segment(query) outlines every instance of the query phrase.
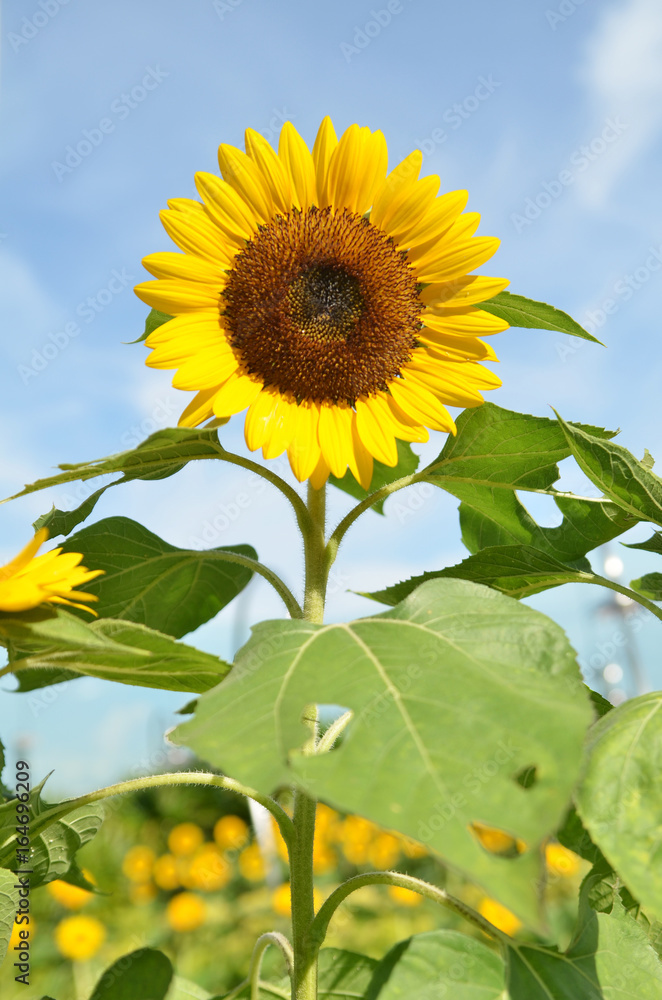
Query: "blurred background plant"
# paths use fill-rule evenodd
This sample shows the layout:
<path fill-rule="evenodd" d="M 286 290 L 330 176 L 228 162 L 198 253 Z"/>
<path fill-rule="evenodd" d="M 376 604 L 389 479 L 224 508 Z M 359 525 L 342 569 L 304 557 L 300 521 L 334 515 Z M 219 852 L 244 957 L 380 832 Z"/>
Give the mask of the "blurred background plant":
<path fill-rule="evenodd" d="M 79 853 L 80 863 L 92 891 L 58 880 L 33 894 L 32 977 L 29 989 L 14 982 L 11 959 L 0 966 L 0 994 L 4 1000 L 36 1000 L 45 993 L 61 1000 L 86 1000 L 104 969 L 123 954 L 147 945 L 162 949 L 172 959 L 178 974 L 220 994 L 243 979 L 255 938 L 269 929 L 289 932 L 290 898 L 285 844 L 268 814 L 250 814 L 243 800 L 222 790 L 181 786 L 145 791 L 129 798 L 110 800 L 107 817 L 98 835 Z M 381 828 L 360 817 L 343 815 L 323 804 L 318 805 L 314 860 L 318 906 L 341 880 L 362 871 L 393 868 L 428 880 L 462 898 L 510 935 L 520 932 L 520 923 L 513 914 L 447 869 L 420 844 Z M 381 957 L 394 943 L 416 933 L 443 927 L 472 931 L 460 918 L 404 888 L 368 886 L 354 893 L 335 916 L 326 945 Z M 578 886 L 589 866 L 561 845 L 550 842 L 546 848 L 548 895 L 553 940 L 569 941 L 574 924 Z M 476 824 L 473 831 L 485 849 L 501 854 L 516 853 L 526 847 L 505 834 Z M 281 974 L 279 956 L 271 949 L 265 959 L 265 973 Z"/>

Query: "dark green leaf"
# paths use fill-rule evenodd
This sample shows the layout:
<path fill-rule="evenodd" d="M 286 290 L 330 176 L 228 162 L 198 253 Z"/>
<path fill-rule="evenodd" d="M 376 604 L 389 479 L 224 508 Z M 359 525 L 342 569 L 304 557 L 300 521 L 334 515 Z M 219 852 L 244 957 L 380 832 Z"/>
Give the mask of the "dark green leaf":
<path fill-rule="evenodd" d="M 153 308 L 152 307 L 146 319 L 144 332 L 136 340 L 126 343 L 130 344 L 135 344 L 145 341 L 150 334 L 156 329 L 174 317 Z"/>
<path fill-rule="evenodd" d="M 587 476 L 608 498 L 639 519 L 662 524 L 662 480 L 651 471 L 648 464 L 638 460 L 622 446 L 596 436 L 585 429 L 567 423 L 557 415 L 577 463 Z"/>
<path fill-rule="evenodd" d="M 378 461 L 374 460 L 373 475 L 369 490 L 364 490 L 348 469 L 344 477 L 340 479 L 332 475 L 329 478 L 329 482 L 358 500 L 362 500 L 385 485 L 412 474 L 417 470 L 420 459 L 411 449 L 411 445 L 398 439 L 397 443 L 398 455 L 398 464 L 394 467 L 389 467 Z M 383 515 L 384 500 L 374 504 L 371 509 Z"/>
<path fill-rule="evenodd" d="M 654 532 L 654 534 L 648 539 L 643 542 L 627 544 L 627 547 L 635 549 L 640 549 L 657 553 L 662 555 L 662 532 Z"/>
<path fill-rule="evenodd" d="M 662 601 L 662 574 L 656 572 L 647 574 L 635 580 L 631 581 L 630 586 L 633 590 L 654 601 Z"/>
<path fill-rule="evenodd" d="M 164 1000 L 168 991 L 173 974 L 172 966 L 169 960 L 162 952 L 148 948 L 143 948 L 121 957 L 103 973 L 89 1000 Z"/>
<path fill-rule="evenodd" d="M 428 1000 L 445 997 L 449 1000 L 502 1000 L 504 993 L 505 968 L 500 957 L 481 942 L 464 934 L 449 930 L 438 930 L 416 935 L 392 948 L 377 966 L 366 1000 Z"/>
<path fill-rule="evenodd" d="M 63 552 L 83 552 L 85 564 L 89 569 L 102 569 L 105 574 L 85 585 L 85 590 L 99 597 L 93 608 L 101 616 L 138 622 L 178 639 L 212 618 L 244 589 L 253 576 L 251 569 L 226 560 L 234 554 L 253 559 L 258 557 L 252 546 L 221 547 L 204 551 L 181 549 L 169 544 L 132 519 L 111 516 L 81 530 L 62 544 Z M 79 611 L 81 618 L 87 612 Z"/>
<path fill-rule="evenodd" d="M 224 451 L 218 440 L 216 429 L 192 429 L 179 427 L 157 431 L 134 449 L 104 458 L 82 463 L 60 465 L 61 473 L 25 486 L 22 490 L 9 500 L 43 489 L 78 480 L 85 480 L 112 473 L 124 473 L 124 478 L 115 482 L 124 482 L 134 479 L 155 479 L 166 478 L 180 470 L 189 461 L 223 457 Z"/>
<path fill-rule="evenodd" d="M 586 749 L 587 761 L 584 775 L 576 796 L 578 810 L 591 837 L 614 867 L 628 888 L 647 910 L 659 920 L 662 916 L 662 867 L 660 863 L 660 832 L 662 825 L 662 692 L 656 692 L 629 700 L 603 717 L 590 731 Z"/>
<path fill-rule="evenodd" d="M 485 302 L 480 304 L 480 308 L 506 321 L 513 327 L 541 329 L 563 333 L 603 345 L 600 341 L 589 333 L 567 314 L 548 304 L 503 291 Z"/>
<path fill-rule="evenodd" d="M 569 811 L 562 826 L 557 832 L 556 836 L 562 845 L 593 864 L 604 861 L 603 855 L 591 840 L 590 836 L 584 827 L 573 805 Z"/>
<path fill-rule="evenodd" d="M 584 732 L 594 717 L 572 651 L 562 630 L 538 612 L 491 590 L 458 580 L 427 583 L 393 611 L 349 624 L 321 626 L 294 620 L 258 624 L 226 681 L 199 699 L 194 719 L 178 726 L 174 738 L 235 777 L 267 792 L 297 776 L 322 798 L 345 811 L 357 812 L 424 842 L 530 923 L 537 924 L 536 882 L 542 876 L 537 845 L 559 827 L 579 770 Z M 355 713 L 340 747 L 322 757 L 303 757 L 296 752 L 303 740 L 302 711 L 311 703 L 342 705 Z M 531 847 L 513 860 L 485 852 L 470 828 L 477 821 L 502 829 Z M 526 790 L 517 782 L 517 774 L 535 765 L 538 780 Z"/>
<path fill-rule="evenodd" d="M 0 634 L 10 641 L 10 662 L 19 679 L 29 671 L 32 676 L 26 690 L 68 679 L 68 672 L 142 686 L 198 693 L 215 685 L 231 669 L 228 664 L 214 656 L 174 640 L 170 637 L 140 624 L 111 619 L 100 619 L 87 624 L 67 612 L 59 611 L 54 617 L 35 622 L 12 618 L 0 618 Z M 36 684 L 35 675 L 42 682 Z"/>
<path fill-rule="evenodd" d="M 48 512 L 40 516 L 33 524 L 35 532 L 44 527 L 48 529 L 50 539 L 62 535 L 68 535 L 78 524 L 83 522 L 91 514 L 100 498 L 107 489 L 116 483 L 112 483 L 100 488 L 84 500 L 78 507 L 71 511 L 62 511 L 54 507 Z M 123 479 L 119 482 L 127 480 Z"/>
<path fill-rule="evenodd" d="M 531 490 L 550 491 L 554 482 L 559 478 L 558 462 L 570 456 L 571 448 L 556 420 L 509 411 L 490 403 L 485 403 L 479 407 L 463 411 L 457 419 L 457 436 L 449 436 L 439 456 L 425 470 L 427 480 L 464 500 L 469 499 L 465 490 L 481 486 L 511 490 Z M 611 437 L 614 432 L 588 426 L 589 431 L 597 437 Z"/>

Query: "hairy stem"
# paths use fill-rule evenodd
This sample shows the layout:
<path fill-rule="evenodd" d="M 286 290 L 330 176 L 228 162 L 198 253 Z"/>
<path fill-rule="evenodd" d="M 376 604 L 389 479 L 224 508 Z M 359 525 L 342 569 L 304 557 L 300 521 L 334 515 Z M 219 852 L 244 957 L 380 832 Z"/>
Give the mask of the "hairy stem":
<path fill-rule="evenodd" d="M 284 480 L 266 467 L 249 459 L 222 449 L 222 458 L 226 461 L 246 469 L 262 477 L 278 489 L 288 500 L 294 509 L 299 527 L 303 534 L 310 529 L 310 516 L 306 505 L 297 492 Z"/>
<path fill-rule="evenodd" d="M 317 914 L 310 928 L 310 945 L 318 951 L 326 935 L 329 924 L 338 907 L 350 894 L 366 885 L 375 884 L 393 885 L 409 889 L 446 907 L 463 917 L 490 936 L 500 941 L 509 940 L 507 936 L 470 907 L 441 889 L 415 877 L 395 872 L 390 871 L 368 873 L 353 877 L 342 884 L 327 898 Z"/>
<path fill-rule="evenodd" d="M 204 554 L 206 558 L 215 559 L 240 565 L 260 575 L 269 582 L 279 595 L 285 604 L 290 615 L 294 619 L 303 619 L 303 612 L 298 602 L 286 585 L 276 573 L 258 561 L 238 553 L 226 552 L 220 552 L 211 550 Z"/>
<path fill-rule="evenodd" d="M 272 944 L 278 947 L 285 959 L 289 976 L 292 977 L 294 958 L 292 947 L 288 939 L 278 932 L 268 932 L 261 935 L 257 940 L 253 950 L 248 980 L 250 987 L 250 1000 L 259 1000 L 260 974 L 263 956 L 267 948 Z"/>

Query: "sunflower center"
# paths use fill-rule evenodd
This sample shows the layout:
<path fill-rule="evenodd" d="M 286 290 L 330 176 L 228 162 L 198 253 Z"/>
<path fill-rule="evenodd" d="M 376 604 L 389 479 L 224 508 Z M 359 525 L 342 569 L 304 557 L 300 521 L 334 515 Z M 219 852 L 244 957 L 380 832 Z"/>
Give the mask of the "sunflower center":
<path fill-rule="evenodd" d="M 247 371 L 282 393 L 309 400 L 353 403 L 357 397 L 385 390 L 396 377 L 416 346 L 422 308 L 414 271 L 389 237 L 363 217 L 346 209 L 311 209 L 277 217 L 259 229 L 235 259 L 223 295 L 221 308 L 222 322 Z"/>
<path fill-rule="evenodd" d="M 296 277 L 288 289 L 291 322 L 305 337 L 321 341 L 331 341 L 344 340 L 359 319 L 362 311 L 363 303 L 359 281 L 355 276 L 329 266 L 313 266 Z"/>

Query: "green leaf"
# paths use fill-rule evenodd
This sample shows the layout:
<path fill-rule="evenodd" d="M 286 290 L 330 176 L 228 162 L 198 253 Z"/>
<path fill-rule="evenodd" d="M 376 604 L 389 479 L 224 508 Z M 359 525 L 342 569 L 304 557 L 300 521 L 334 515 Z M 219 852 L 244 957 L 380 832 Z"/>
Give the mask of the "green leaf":
<path fill-rule="evenodd" d="M 199 699 L 195 717 L 177 727 L 174 739 L 194 749 L 201 758 L 265 792 L 296 778 L 342 811 L 355 812 L 422 841 L 532 924 L 539 924 L 535 884 L 542 874 L 538 845 L 560 825 L 578 774 L 584 732 L 593 715 L 573 653 L 562 630 L 542 614 L 488 589 L 457 580 L 426 583 L 394 610 L 349 624 L 321 626 L 302 621 L 265 622 L 257 626 L 226 681 Z M 300 716 L 308 704 L 314 703 L 342 705 L 355 713 L 342 745 L 323 757 L 305 757 L 296 752 L 305 738 Z M 502 829 L 527 843 L 530 849 L 511 860 L 484 851 L 470 826 L 477 821 Z M 526 767 L 536 767 L 537 780 L 525 790 L 516 777 Z"/>
<path fill-rule="evenodd" d="M 647 574 L 635 580 L 631 581 L 630 586 L 633 590 L 654 601 L 662 601 L 662 574 L 656 572 Z"/>
<path fill-rule="evenodd" d="M 449 930 L 438 930 L 416 935 L 394 946 L 378 965 L 371 986 L 366 995 L 366 1000 L 428 1000 L 446 997 L 450 1000 L 503 1000 L 505 972 L 503 960 L 497 954 L 481 942 L 464 934 Z"/>
<path fill-rule="evenodd" d="M 5 869 L 0 869 L 0 963 L 2 962 L 6 954 L 16 915 L 19 899 L 17 885 L 17 876 L 12 872 Z M 30 930 L 30 923 L 23 925 L 25 929 Z"/>
<path fill-rule="evenodd" d="M 581 857 L 593 864 L 605 862 L 602 854 L 592 841 L 573 805 L 568 812 L 562 827 L 558 830 L 556 836 L 561 844 Z"/>
<path fill-rule="evenodd" d="M 0 740 L 0 798 L 7 799 L 13 795 L 13 792 L 9 790 L 2 780 L 2 776 L 6 763 L 4 743 Z"/>
<path fill-rule="evenodd" d="M 205 551 L 181 549 L 169 544 L 135 521 L 124 517 L 109 517 L 81 530 L 63 543 L 63 552 L 83 552 L 85 564 L 89 569 L 102 569 L 105 574 L 85 585 L 85 590 L 99 597 L 93 608 L 101 618 L 129 619 L 177 638 L 184 636 L 212 618 L 246 587 L 253 575 L 250 569 L 227 560 L 226 556 L 238 555 L 257 560 L 257 552 L 250 546 L 221 547 Z M 81 610 L 78 615 L 82 617 L 87 613 Z"/>
<path fill-rule="evenodd" d="M 424 470 L 426 480 L 450 492 L 462 500 L 469 500 L 473 489 L 478 486 L 510 490 L 528 490 L 550 492 L 553 484 L 559 477 L 558 462 L 571 455 L 571 448 L 556 421 L 550 418 L 532 416 L 507 410 L 490 403 L 484 403 L 480 407 L 464 410 L 457 419 L 457 436 L 449 436 L 439 456 Z M 596 437 L 611 437 L 615 433 L 592 427 L 586 427 Z"/>
<path fill-rule="evenodd" d="M 588 477 L 608 498 L 639 519 L 662 525 L 662 480 L 651 471 L 649 464 L 639 461 L 624 447 L 594 435 L 587 430 L 567 423 L 557 414 L 558 420 L 579 466 Z"/>
<path fill-rule="evenodd" d="M 126 342 L 130 345 L 145 341 L 150 334 L 159 327 L 173 318 L 173 317 L 152 307 L 146 319 L 144 332 L 135 340 L 131 342 Z"/>
<path fill-rule="evenodd" d="M 90 1000 L 165 1000 L 173 975 L 172 966 L 169 959 L 161 952 L 150 948 L 142 948 L 120 958 L 104 972 L 91 995 Z"/>
<path fill-rule="evenodd" d="M 373 475 L 369 490 L 364 490 L 349 470 L 341 479 L 330 474 L 329 480 L 333 485 L 360 501 L 382 487 L 399 479 L 412 474 L 417 470 L 420 459 L 413 451 L 409 443 L 397 440 L 398 462 L 395 467 L 389 467 L 375 459 L 373 467 Z M 371 509 L 383 515 L 384 499 L 374 504 Z"/>
<path fill-rule="evenodd" d="M 52 617 L 33 622 L 14 618 L 0 618 L 0 634 L 10 641 L 9 650 L 11 668 L 21 682 L 27 675 L 27 684 L 19 690 L 29 690 L 69 678 L 70 674 L 93 676 L 135 685 L 198 693 L 215 685 L 231 669 L 228 664 L 214 656 L 174 640 L 170 637 L 140 624 L 111 619 L 100 619 L 87 624 L 67 612 L 59 611 Z"/>
<path fill-rule="evenodd" d="M 165 1000 L 213 1000 L 212 996 L 209 992 L 190 980 L 174 975 Z"/>
<path fill-rule="evenodd" d="M 379 963 L 374 959 L 348 951 L 334 948 L 323 948 L 319 954 L 318 979 L 318 997 L 336 1000 L 356 1000 L 365 996 Z M 271 992 L 268 988 L 261 988 L 259 994 L 260 1000 L 273 1000 L 274 995 L 290 995 L 290 979 L 286 976 L 273 981 L 273 986 L 282 993 Z M 248 998 L 250 991 L 247 985 L 245 989 L 239 996 Z M 220 996 L 211 1000 L 223 1000 Z"/>
<path fill-rule="evenodd" d="M 33 869 L 29 881 L 33 888 L 69 874 L 73 870 L 75 876 L 78 870 L 74 860 L 76 852 L 94 837 L 103 820 L 103 807 L 97 803 L 77 806 L 75 801 L 51 804 L 44 802 L 41 793 L 44 781 L 31 790 L 29 802 L 30 816 L 30 863 L 20 867 Z M 12 799 L 0 806 L 0 868 L 5 869 L 17 867 L 16 800 Z"/>
<path fill-rule="evenodd" d="M 43 489 L 78 480 L 85 480 L 112 473 L 123 473 L 125 477 L 110 485 L 135 479 L 155 479 L 166 478 L 180 470 L 189 461 L 223 457 L 224 450 L 218 441 L 216 429 L 192 429 L 179 427 L 160 430 L 151 435 L 135 449 L 88 462 L 60 465 L 61 473 L 25 486 L 23 490 L 8 499 L 13 499 Z"/>
<path fill-rule="evenodd" d="M 630 543 L 626 545 L 626 547 L 654 552 L 662 555 L 662 532 L 654 532 L 654 534 L 648 539 L 643 542 L 637 543 Z"/>
<path fill-rule="evenodd" d="M 362 595 L 391 606 L 402 600 L 427 581 L 449 578 L 468 580 L 492 587 L 511 597 L 519 599 L 565 583 L 599 583 L 609 587 L 610 581 L 589 573 L 566 566 L 552 557 L 530 546 L 522 545 L 489 547 L 455 565 L 439 571 L 429 571 L 376 592 L 364 592 Z"/>
<path fill-rule="evenodd" d="M 632 893 L 658 920 L 662 918 L 662 874 L 660 836 L 662 825 L 662 784 L 659 779 L 662 767 L 662 692 L 655 692 L 629 700 L 603 717 L 590 731 L 587 743 L 585 772 L 576 795 L 577 807 L 585 826 L 596 843 Z"/>
<path fill-rule="evenodd" d="M 68 535 L 78 524 L 83 522 L 91 514 L 100 498 L 110 486 L 116 483 L 111 483 L 94 492 L 81 503 L 78 507 L 71 511 L 63 511 L 53 507 L 50 511 L 40 516 L 33 524 L 35 532 L 44 527 L 48 529 L 50 539 L 62 535 Z M 117 482 L 127 481 L 125 478 Z"/>
<path fill-rule="evenodd" d="M 603 345 L 600 341 L 589 333 L 566 313 L 548 304 L 529 299 L 522 296 L 503 291 L 485 302 L 480 304 L 480 308 L 506 321 L 513 327 L 540 329 L 549 330 L 566 334 Z"/>

